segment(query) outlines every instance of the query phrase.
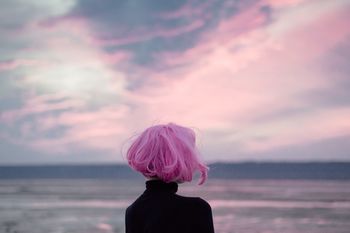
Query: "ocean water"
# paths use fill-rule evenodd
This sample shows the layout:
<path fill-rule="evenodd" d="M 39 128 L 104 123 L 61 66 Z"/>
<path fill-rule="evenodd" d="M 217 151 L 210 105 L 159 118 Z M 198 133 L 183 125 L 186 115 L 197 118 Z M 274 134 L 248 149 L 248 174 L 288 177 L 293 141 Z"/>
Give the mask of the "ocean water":
<path fill-rule="evenodd" d="M 217 233 L 323 233 L 350 233 L 350 181 L 263 180 L 209 180 L 204 186 L 198 186 L 194 184 L 180 184 L 178 194 L 190 196 L 199 196 L 205 199 L 212 205 L 215 229 Z M 144 191 L 144 180 L 116 180 L 40 179 L 32 180 L 0 180 L 0 233 L 115 233 L 124 232 L 124 210 L 138 195 Z"/>

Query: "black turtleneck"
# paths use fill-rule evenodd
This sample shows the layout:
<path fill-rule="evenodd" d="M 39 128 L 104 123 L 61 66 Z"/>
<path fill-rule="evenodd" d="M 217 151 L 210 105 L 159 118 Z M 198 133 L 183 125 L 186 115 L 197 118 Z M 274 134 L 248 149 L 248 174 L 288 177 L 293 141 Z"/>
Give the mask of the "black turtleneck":
<path fill-rule="evenodd" d="M 176 194 L 178 188 L 178 184 L 174 182 L 166 183 L 160 180 L 151 180 L 146 182 L 146 189 L 141 196 L 136 199 L 126 210 L 125 220 L 126 228 L 126 233 L 208 233 L 213 233 L 214 231 L 211 207 L 205 200 L 197 197 L 185 197 Z"/>

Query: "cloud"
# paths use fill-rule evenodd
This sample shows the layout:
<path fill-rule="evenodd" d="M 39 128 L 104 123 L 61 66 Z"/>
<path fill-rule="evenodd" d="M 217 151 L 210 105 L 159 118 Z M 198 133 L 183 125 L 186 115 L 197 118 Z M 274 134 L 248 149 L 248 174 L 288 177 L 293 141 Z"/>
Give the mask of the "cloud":
<path fill-rule="evenodd" d="M 115 39 L 100 39 L 96 38 L 94 42 L 98 45 L 107 46 L 111 46 L 111 45 L 115 46 L 126 45 L 135 43 L 139 42 L 143 42 L 159 37 L 165 38 L 174 37 L 185 34 L 186 33 L 191 32 L 202 27 L 204 24 L 204 22 L 200 20 L 196 20 L 186 25 L 177 28 L 171 29 L 157 29 L 150 31 L 142 30 L 138 32 L 134 33 L 138 35 L 132 35 L 128 37 L 119 38 Z"/>
<path fill-rule="evenodd" d="M 22 60 L 26 60 L 31 59 L 30 48 L 38 42 L 42 42 L 40 35 L 36 33 L 37 31 L 32 29 L 39 22 L 48 17 L 55 17 L 67 13 L 72 7 L 75 1 L 71 0 L 56 0 L 48 2 L 40 0 L 23 1 L 15 0 L 5 0 L 1 2 L 2 6 L 0 10 L 1 19 L 0 22 L 0 44 L 5 46 L 0 46 L 0 61 L 5 60 L 5 61 L 21 59 Z M 18 53 L 26 53 L 27 56 L 24 58 Z"/>
<path fill-rule="evenodd" d="M 102 107 L 93 111 L 90 111 L 84 107 L 83 102 L 64 96 L 54 94 L 52 95 L 47 95 L 27 97 L 26 106 L 17 110 L 7 111 L 1 114 L 0 122 L 5 123 L 8 127 L 7 132 L 3 132 L 3 137 L 12 138 L 11 140 L 17 144 L 27 146 L 40 151 L 44 151 L 47 153 L 69 153 L 70 148 L 88 148 L 106 150 L 110 150 L 119 152 L 120 143 L 129 123 L 125 122 L 125 115 L 129 114 L 127 106 L 110 106 Z M 14 136 L 19 133 L 15 139 Z"/>
<path fill-rule="evenodd" d="M 19 59 L 17 60 L 11 60 L 0 62 L 0 71 L 7 70 L 12 70 L 22 66 L 33 66 L 42 65 L 43 63 L 39 61 L 35 60 L 23 59 Z"/>
<path fill-rule="evenodd" d="M 90 0 L 88 1 L 78 1 L 76 5 L 71 12 L 65 15 L 64 18 L 81 19 L 85 20 L 90 24 L 94 43 L 109 52 L 122 49 L 133 53 L 132 62 L 142 66 L 157 68 L 163 62 L 154 56 L 158 51 L 172 51 L 183 52 L 196 44 L 198 39 L 202 34 L 215 27 L 225 18 L 237 14 L 237 12 L 244 11 L 251 3 L 236 2 L 233 4 L 227 1 L 154 1 L 146 1 L 142 3 L 131 1 L 105 1 L 103 5 Z"/>
<path fill-rule="evenodd" d="M 32 5 L 23 5 L 33 15 L 28 24 L 23 22 L 17 33 L 26 39 L 25 48 L 14 48 L 6 54 L 12 58 L 2 61 L 0 67 L 1 83 L 10 83 L 5 90 L 9 93 L 16 88 L 21 90 L 19 96 L 12 96 L 11 99 L 20 99 L 20 106 L 7 106 L 1 109 L 0 116 L 0 126 L 2 130 L 2 137 L 16 145 L 32 148 L 38 152 L 53 153 L 69 153 L 76 148 L 83 150 L 87 148 L 118 151 L 119 140 L 118 135 L 122 133 L 126 124 L 122 123 L 118 112 L 123 111 L 127 108 L 123 102 L 125 79 L 123 74 L 114 67 L 117 64 L 122 63 L 129 59 L 130 54 L 124 52 L 104 53 L 97 47 L 91 44 L 91 40 L 89 28 L 85 21 L 80 19 L 60 20 L 49 25 L 45 23 L 48 16 L 38 16 L 36 12 L 31 10 Z M 59 17 L 55 14 L 49 15 L 53 17 Z M 50 5 L 46 7 L 55 7 Z"/>
<path fill-rule="evenodd" d="M 103 160 L 120 160 L 115 156 L 130 135 L 152 124 L 167 122 L 174 122 L 196 128 L 198 133 L 200 146 L 206 160 L 264 159 L 279 159 L 278 154 L 288 151 L 285 159 L 302 158 L 302 154 L 312 151 L 311 147 L 325 141 L 330 144 L 348 137 L 350 133 L 348 119 L 350 114 L 347 90 L 348 78 L 349 30 L 346 23 L 349 18 L 349 4 L 345 1 L 274 1 L 270 0 L 242 2 L 224 1 L 147 1 L 133 6 L 134 1 L 107 1 L 103 4 L 92 0 L 71 2 L 65 6 L 58 0 L 51 4 L 39 0 L 22 5 L 21 9 L 13 8 L 19 3 L 8 1 L 10 12 L 23 12 L 13 25 L 7 19 L 0 24 L 0 31 L 5 33 L 0 41 L 6 43 L 8 48 L 0 48 L 0 120 L 1 138 L 15 145 L 30 149 L 31 153 L 47 154 L 55 161 L 69 161 L 69 155 L 80 154 L 71 161 L 84 161 L 83 153 L 89 154 L 93 151 L 102 156 L 97 158 Z M 343 142 L 340 148 L 331 150 L 335 153 L 346 149 Z M 316 155 L 323 159 L 327 157 L 319 150 Z M 339 153 L 339 157 L 328 157 L 345 159 L 344 153 Z M 4 144 L 9 152 L 14 149 Z M 158 4 L 151 8 L 150 2 Z M 5 19 L 12 18 L 8 12 Z M 293 156 L 293 147 L 298 154 Z"/>
<path fill-rule="evenodd" d="M 350 108 L 346 108 L 324 109 L 311 111 L 311 113 L 289 117 L 284 117 L 284 119 L 275 120 L 251 127 L 254 130 L 245 129 L 245 138 L 243 139 L 234 137 L 226 140 L 242 140 L 247 150 L 253 152 L 266 151 L 285 146 L 306 144 L 319 141 L 326 139 L 349 136 L 350 134 L 350 125 L 347 119 L 350 117 Z"/>
<path fill-rule="evenodd" d="M 331 70 L 320 70 L 319 59 L 333 60 L 329 52 L 348 38 L 349 32 L 344 23 L 348 14 L 341 9 L 334 12 L 317 15 L 311 20 L 296 25 L 278 36 L 269 34 L 275 23 L 265 26 L 265 13 L 260 11 L 260 5 L 256 4 L 250 9 L 227 20 L 203 37 L 196 46 L 184 53 L 161 53 L 159 59 L 181 67 L 154 74 L 153 79 L 138 92 L 139 100 L 156 120 L 167 121 L 174 119 L 186 125 L 195 125 L 209 134 L 213 129 L 225 132 L 235 132 L 225 147 L 232 151 L 239 150 L 243 153 L 259 150 L 270 150 L 282 146 L 306 143 L 350 134 L 350 130 L 345 120 L 349 117 L 348 106 L 339 109 L 323 102 L 322 94 L 340 88 L 333 85 L 334 77 Z M 271 120 L 267 116 L 296 110 L 295 116 L 280 116 Z M 315 35 L 323 36 L 328 28 L 338 28 L 321 39 L 324 43 L 315 43 Z M 321 131 L 313 127 L 312 123 L 325 126 Z M 320 93 L 311 100 L 305 96 Z M 224 138 L 207 143 L 216 144 L 220 140 L 228 140 Z M 344 80 L 347 76 L 336 76 Z M 157 110 L 162 108 L 161 115 Z"/>

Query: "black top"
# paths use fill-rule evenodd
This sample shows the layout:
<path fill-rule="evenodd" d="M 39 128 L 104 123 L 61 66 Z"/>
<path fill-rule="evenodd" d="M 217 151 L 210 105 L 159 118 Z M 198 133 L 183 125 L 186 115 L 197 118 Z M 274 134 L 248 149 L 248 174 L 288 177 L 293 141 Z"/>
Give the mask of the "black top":
<path fill-rule="evenodd" d="M 176 194 L 178 188 L 178 184 L 174 182 L 166 183 L 160 180 L 151 180 L 146 182 L 146 189 L 142 195 L 135 200 L 126 210 L 125 220 L 126 228 L 126 233 L 208 233 L 214 233 L 212 213 L 210 205 L 203 199 L 196 197 L 184 197 Z"/>

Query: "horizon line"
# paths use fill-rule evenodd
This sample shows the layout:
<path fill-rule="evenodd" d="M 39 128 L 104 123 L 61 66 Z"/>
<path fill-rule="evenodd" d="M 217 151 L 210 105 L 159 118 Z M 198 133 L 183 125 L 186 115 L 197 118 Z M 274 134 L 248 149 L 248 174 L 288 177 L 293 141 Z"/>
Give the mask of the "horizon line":
<path fill-rule="evenodd" d="M 218 161 L 208 162 L 207 165 L 209 166 L 215 164 L 311 164 L 309 163 L 317 164 L 321 164 L 342 163 L 350 163 L 350 160 L 292 160 L 294 161 L 288 160 L 265 160 L 261 161 L 253 160 L 246 160 L 244 161 Z M 86 163 L 76 162 L 60 162 L 56 163 L 21 163 L 5 164 L 1 164 L 0 162 L 0 167 L 24 167 L 47 166 L 121 166 L 119 165 L 125 166 L 123 165 L 128 166 L 128 164 L 123 162 L 115 162 L 111 163 L 107 162 L 90 162 Z"/>

